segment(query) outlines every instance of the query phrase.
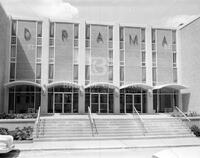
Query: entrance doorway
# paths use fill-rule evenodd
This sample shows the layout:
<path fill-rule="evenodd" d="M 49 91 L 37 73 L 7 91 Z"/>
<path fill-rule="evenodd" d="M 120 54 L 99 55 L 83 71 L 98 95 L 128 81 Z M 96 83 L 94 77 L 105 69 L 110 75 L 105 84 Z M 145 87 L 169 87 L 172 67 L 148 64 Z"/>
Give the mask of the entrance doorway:
<path fill-rule="evenodd" d="M 85 89 L 85 110 L 86 114 L 88 111 L 88 107 L 90 107 L 92 113 L 113 113 L 114 99 L 114 89 L 103 86 L 97 86 L 95 87 L 90 87 Z"/>
<path fill-rule="evenodd" d="M 125 109 L 125 113 L 133 113 L 134 111 L 134 106 L 139 113 L 140 113 L 143 111 L 142 106 L 142 95 L 140 94 L 125 94 L 126 98 L 125 96 L 125 104 L 126 102 L 125 107 L 126 105 Z"/>
<path fill-rule="evenodd" d="M 120 113 L 133 113 L 135 112 L 134 108 L 140 113 L 146 113 L 147 111 L 147 91 L 143 89 L 134 87 L 127 87 L 129 88 L 120 89 Z"/>
<path fill-rule="evenodd" d="M 72 113 L 73 106 L 72 102 L 73 103 L 72 93 L 54 93 L 54 113 Z"/>
<path fill-rule="evenodd" d="M 108 95 L 107 93 L 103 94 L 102 92 L 102 94 L 92 93 L 91 96 L 91 112 L 94 113 L 107 113 L 109 110 L 109 106 L 108 99 L 109 101 Z"/>

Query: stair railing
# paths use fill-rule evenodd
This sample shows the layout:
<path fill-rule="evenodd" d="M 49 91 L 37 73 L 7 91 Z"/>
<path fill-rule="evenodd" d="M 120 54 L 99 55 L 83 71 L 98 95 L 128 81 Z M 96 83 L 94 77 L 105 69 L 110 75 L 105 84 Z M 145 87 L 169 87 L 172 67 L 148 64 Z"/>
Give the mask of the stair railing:
<path fill-rule="evenodd" d="M 37 138 L 39 137 L 39 133 L 40 121 L 40 106 L 38 109 L 37 117 L 35 123 L 36 139 Z"/>
<path fill-rule="evenodd" d="M 192 121 L 185 115 L 185 113 L 176 106 L 175 107 L 178 111 L 180 113 L 184 116 L 184 118 L 190 122 Z"/>
<path fill-rule="evenodd" d="M 144 136 L 147 132 L 147 130 L 144 124 L 144 121 L 135 107 L 134 105 L 133 108 L 137 115 L 139 119 L 143 129 L 143 134 Z"/>
<path fill-rule="evenodd" d="M 88 107 L 88 116 L 89 118 L 92 131 L 92 135 L 94 136 L 94 128 L 97 135 L 98 134 L 95 121 L 93 117 L 92 116 L 91 110 L 89 106 Z"/>

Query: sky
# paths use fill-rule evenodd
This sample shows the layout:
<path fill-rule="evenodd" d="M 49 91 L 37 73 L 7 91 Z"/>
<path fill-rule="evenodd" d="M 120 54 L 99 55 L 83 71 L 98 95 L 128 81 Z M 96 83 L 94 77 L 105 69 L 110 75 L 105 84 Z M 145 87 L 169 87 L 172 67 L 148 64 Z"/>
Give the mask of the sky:
<path fill-rule="evenodd" d="M 1 3 L 9 15 L 24 17 L 46 17 L 55 19 L 72 20 L 83 20 L 102 23 L 106 22 L 117 23 L 122 23 L 142 25 L 154 25 L 164 27 L 178 27 L 181 23 L 185 24 L 191 21 L 196 18 L 200 15 L 200 0 L 0 0 Z"/>

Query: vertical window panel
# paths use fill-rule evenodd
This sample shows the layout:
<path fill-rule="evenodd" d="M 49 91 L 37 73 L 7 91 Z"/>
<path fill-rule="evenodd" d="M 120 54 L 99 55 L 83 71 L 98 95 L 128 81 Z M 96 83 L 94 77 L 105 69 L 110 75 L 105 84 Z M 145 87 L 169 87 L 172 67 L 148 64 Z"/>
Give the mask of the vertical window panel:
<path fill-rule="evenodd" d="M 146 67 L 142 67 L 142 82 L 145 83 L 146 81 Z"/>
<path fill-rule="evenodd" d="M 74 26 L 74 39 L 78 39 L 79 37 L 79 26 L 80 25 L 76 24 Z"/>
<path fill-rule="evenodd" d="M 176 44 L 176 31 L 174 29 L 172 32 L 172 44 Z"/>
<path fill-rule="evenodd" d="M 74 49 L 74 64 L 78 64 L 78 49 Z"/>
<path fill-rule="evenodd" d="M 112 41 L 113 39 L 113 27 L 111 26 L 109 26 L 109 41 Z"/>
<path fill-rule="evenodd" d="M 15 63 L 10 63 L 10 79 L 15 79 Z"/>
<path fill-rule="evenodd" d="M 143 27 L 141 30 L 141 42 L 145 42 L 145 29 Z"/>
<path fill-rule="evenodd" d="M 85 59 L 86 57 L 85 61 L 85 64 L 88 65 L 90 65 L 90 50 L 86 50 L 86 54 Z"/>
<path fill-rule="evenodd" d="M 109 81 L 113 81 L 113 66 L 109 66 Z"/>
<path fill-rule="evenodd" d="M 90 67 L 91 66 L 87 65 L 85 67 L 85 80 L 90 80 Z"/>
<path fill-rule="evenodd" d="M 42 56 L 42 47 L 37 47 L 37 58 L 41 58 Z"/>
<path fill-rule="evenodd" d="M 86 39 L 90 39 L 90 25 L 86 25 L 86 35 L 85 33 Z"/>
<path fill-rule="evenodd" d="M 13 20 L 12 23 L 12 36 L 16 36 L 16 20 Z"/>
<path fill-rule="evenodd" d="M 124 67 L 120 66 L 120 81 L 124 81 Z"/>
<path fill-rule="evenodd" d="M 153 85 L 155 85 L 157 80 L 157 75 L 156 68 L 154 66 L 152 69 L 152 73 Z"/>
<path fill-rule="evenodd" d="M 124 51 L 120 51 L 120 62 L 124 62 Z"/>
<path fill-rule="evenodd" d="M 120 41 L 124 41 L 124 28 L 122 27 L 120 27 Z"/>
<path fill-rule="evenodd" d="M 36 79 L 41 79 L 41 65 L 42 64 L 38 63 L 36 65 Z"/>
<path fill-rule="evenodd" d="M 112 65 L 113 63 L 113 50 L 109 50 L 109 64 Z"/>
<path fill-rule="evenodd" d="M 173 68 L 173 79 L 174 83 L 177 83 L 177 68 Z"/>
<path fill-rule="evenodd" d="M 156 33 L 155 29 L 152 29 L 152 43 L 156 43 L 156 34 L 155 31 Z"/>
<path fill-rule="evenodd" d="M 50 37 L 53 38 L 54 36 L 54 23 L 51 22 L 50 25 Z"/>
<path fill-rule="evenodd" d="M 37 37 L 42 37 L 42 22 L 38 22 L 37 27 Z"/>
<path fill-rule="evenodd" d="M 16 47 L 17 46 L 13 45 L 11 47 L 11 58 L 15 58 L 16 56 Z"/>
<path fill-rule="evenodd" d="M 78 80 L 78 65 L 74 65 L 74 80 Z"/>
<path fill-rule="evenodd" d="M 54 75 L 54 64 L 49 64 L 49 79 L 53 79 Z"/>
<path fill-rule="evenodd" d="M 142 51 L 142 66 L 145 66 L 146 64 L 146 52 L 144 51 Z"/>
<path fill-rule="evenodd" d="M 49 49 L 49 57 L 50 59 L 54 58 L 54 49 L 55 48 L 51 47 Z"/>

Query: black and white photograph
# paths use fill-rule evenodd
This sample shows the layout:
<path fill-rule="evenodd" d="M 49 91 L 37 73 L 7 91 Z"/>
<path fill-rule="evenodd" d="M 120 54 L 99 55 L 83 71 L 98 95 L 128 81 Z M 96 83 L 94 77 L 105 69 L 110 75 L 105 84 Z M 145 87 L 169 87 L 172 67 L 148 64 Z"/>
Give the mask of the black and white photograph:
<path fill-rule="evenodd" d="M 0 158 L 200 158 L 200 0 L 0 0 Z"/>

